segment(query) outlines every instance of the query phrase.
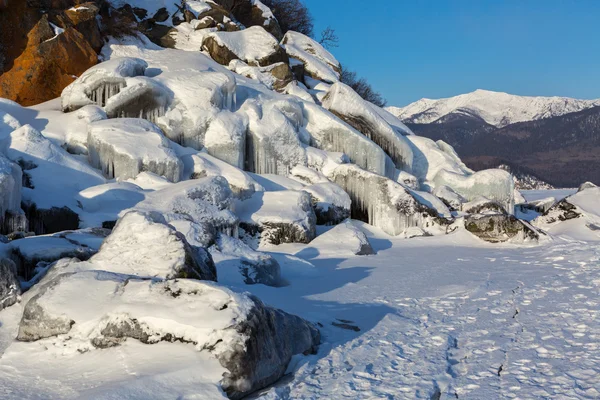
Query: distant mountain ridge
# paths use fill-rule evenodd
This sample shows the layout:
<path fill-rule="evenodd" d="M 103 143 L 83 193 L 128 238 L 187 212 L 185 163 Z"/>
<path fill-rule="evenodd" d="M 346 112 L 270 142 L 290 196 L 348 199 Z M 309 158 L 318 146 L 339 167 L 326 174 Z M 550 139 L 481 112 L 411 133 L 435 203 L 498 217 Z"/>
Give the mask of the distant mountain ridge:
<path fill-rule="evenodd" d="M 576 187 L 583 181 L 600 182 L 600 100 L 581 100 L 553 97 L 524 97 L 480 90 L 472 93 L 441 100 L 421 100 L 404 108 L 387 108 L 390 112 L 400 117 L 415 134 L 428 137 L 434 140 L 442 140 L 452 145 L 467 165 L 475 170 L 498 167 L 502 164 L 509 164 L 513 171 L 526 170 L 531 182 L 542 181 L 557 187 Z"/>
<path fill-rule="evenodd" d="M 506 93 L 478 89 L 473 92 L 448 98 L 434 100 L 425 98 L 404 107 L 387 107 L 388 111 L 397 116 L 406 123 L 417 123 L 421 124 L 436 123 L 441 123 L 440 119 L 452 114 L 476 116 L 494 127 L 503 127 L 514 123 L 530 121 L 559 116 L 574 112 L 581 111 L 596 106 L 600 106 L 600 99 L 592 100 L 582 100 L 565 97 L 538 97 L 513 95 Z"/>

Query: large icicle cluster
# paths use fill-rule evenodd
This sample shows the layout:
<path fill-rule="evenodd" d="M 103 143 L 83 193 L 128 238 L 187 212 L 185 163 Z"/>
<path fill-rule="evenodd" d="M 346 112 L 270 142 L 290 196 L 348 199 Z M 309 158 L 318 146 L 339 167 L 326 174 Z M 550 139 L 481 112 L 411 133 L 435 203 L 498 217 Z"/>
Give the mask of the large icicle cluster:
<path fill-rule="evenodd" d="M 436 211 L 418 202 L 405 187 L 387 178 L 364 170 L 352 164 L 345 164 L 338 167 L 329 176 L 331 180 L 340 186 L 349 194 L 352 201 L 352 218 L 364 221 L 381 229 L 391 235 L 397 235 L 412 227 L 419 227 L 425 229 L 433 227 L 438 216 Z"/>
<path fill-rule="evenodd" d="M 9 160 L 0 153 L 0 233 L 5 232 L 10 234 L 13 230 L 4 229 L 5 218 L 10 218 L 10 213 L 20 213 L 21 207 L 22 172 L 20 167 Z"/>
<path fill-rule="evenodd" d="M 102 170 L 108 178 L 114 178 L 125 179 L 134 178 L 142 172 L 147 171 L 164 177 L 172 182 L 177 182 L 181 179 L 183 171 L 183 165 L 158 127 L 145 120 L 129 118 L 120 118 L 100 121 L 90 124 L 88 132 L 88 148 L 90 165 Z"/>
<path fill-rule="evenodd" d="M 364 100 L 353 90 L 348 86 L 338 81 L 332 86 L 323 100 L 323 106 L 327 109 L 335 114 L 380 146 L 393 160 L 396 168 L 411 172 L 413 161 L 413 152 L 407 140 L 404 135 L 398 133 L 376 110 L 376 106 Z M 386 175 L 390 175 L 392 171 L 386 171 Z"/>

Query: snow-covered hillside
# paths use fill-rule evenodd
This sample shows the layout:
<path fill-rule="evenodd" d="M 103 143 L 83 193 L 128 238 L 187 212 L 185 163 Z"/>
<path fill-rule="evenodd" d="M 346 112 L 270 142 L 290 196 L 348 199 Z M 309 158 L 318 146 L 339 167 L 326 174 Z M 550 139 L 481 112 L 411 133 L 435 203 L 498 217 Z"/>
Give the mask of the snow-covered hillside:
<path fill-rule="evenodd" d="M 181 6 L 163 8 L 164 1 L 118 0 L 104 17 L 87 8 L 93 21 L 131 17 L 132 30 L 103 37 L 98 62 L 64 84 L 61 97 L 28 107 L 0 98 L 0 399 L 279 399 L 466 398 L 597 397 L 600 393 L 597 337 L 600 333 L 597 311 L 600 216 L 600 189 L 590 181 L 564 199 L 548 195 L 534 200 L 523 198 L 509 172 L 501 169 L 470 170 L 449 144 L 416 135 L 396 117 L 366 100 L 340 80 L 340 63 L 314 39 L 296 32 L 283 32 L 272 14 L 260 0 L 187 1 Z M 51 44 L 66 38 L 67 30 L 49 39 Z M 36 29 L 51 28 L 46 15 Z"/>
<path fill-rule="evenodd" d="M 425 124 L 434 122 L 450 113 L 462 113 L 481 118 L 486 122 L 497 127 L 502 127 L 514 123 L 534 120 L 567 114 L 600 105 L 600 100 L 581 100 L 563 97 L 543 97 L 521 96 L 479 89 L 473 92 L 443 99 L 422 99 L 403 107 L 387 107 L 388 111 L 395 115 L 405 122 Z"/>

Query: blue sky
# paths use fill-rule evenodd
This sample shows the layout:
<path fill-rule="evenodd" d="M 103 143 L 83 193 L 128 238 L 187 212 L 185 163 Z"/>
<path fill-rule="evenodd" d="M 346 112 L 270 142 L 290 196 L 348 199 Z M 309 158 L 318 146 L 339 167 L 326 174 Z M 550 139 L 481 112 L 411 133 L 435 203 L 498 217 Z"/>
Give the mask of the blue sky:
<path fill-rule="evenodd" d="M 522 95 L 565 96 L 588 99 L 600 98 L 600 0 L 328 0 L 303 0 L 310 10 L 315 20 L 315 32 L 319 32 L 328 25 L 334 28 L 340 38 L 339 48 L 331 49 L 338 60 L 368 79 L 390 104 L 402 106 L 424 97 L 433 98 L 448 97 L 480 89 L 501 91 Z"/>

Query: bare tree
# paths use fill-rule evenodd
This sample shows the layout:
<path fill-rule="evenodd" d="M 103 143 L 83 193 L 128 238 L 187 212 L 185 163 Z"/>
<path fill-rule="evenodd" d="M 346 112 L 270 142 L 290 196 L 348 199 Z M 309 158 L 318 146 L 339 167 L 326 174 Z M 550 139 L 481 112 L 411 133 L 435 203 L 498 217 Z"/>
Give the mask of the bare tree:
<path fill-rule="evenodd" d="M 329 26 L 326 29 L 321 32 L 321 37 L 319 41 L 319 43 L 328 49 L 338 47 L 339 38 L 336 33 L 334 29 Z"/>
<path fill-rule="evenodd" d="M 265 5 L 270 8 L 279 23 L 283 34 L 290 30 L 298 32 L 312 37 L 314 28 L 312 16 L 306 6 L 299 0 L 261 0 Z"/>
<path fill-rule="evenodd" d="M 364 78 L 358 78 L 356 73 L 347 69 L 343 65 L 340 78 L 341 82 L 342 82 L 349 86 L 358 94 L 365 100 L 370 102 L 380 107 L 385 107 L 387 104 L 386 100 L 381 96 L 381 94 L 374 90 L 370 83 Z"/>

